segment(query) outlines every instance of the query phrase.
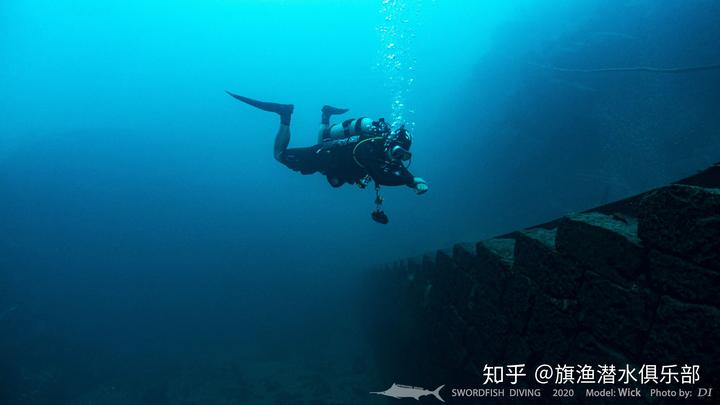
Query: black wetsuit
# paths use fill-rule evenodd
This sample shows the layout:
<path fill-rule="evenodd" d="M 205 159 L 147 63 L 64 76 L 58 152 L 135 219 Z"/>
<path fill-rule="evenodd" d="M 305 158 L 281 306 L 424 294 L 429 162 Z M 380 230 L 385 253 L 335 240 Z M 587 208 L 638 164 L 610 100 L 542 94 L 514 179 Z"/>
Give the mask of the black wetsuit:
<path fill-rule="evenodd" d="M 336 187 L 345 183 L 354 184 L 369 175 L 377 185 L 395 186 L 404 185 L 414 188 L 414 177 L 400 161 L 395 160 L 389 161 L 385 152 L 385 138 L 360 135 L 342 139 L 331 140 L 305 148 L 289 148 L 282 153 L 280 161 L 291 169 L 306 175 L 318 172 L 326 175 L 331 184 Z"/>

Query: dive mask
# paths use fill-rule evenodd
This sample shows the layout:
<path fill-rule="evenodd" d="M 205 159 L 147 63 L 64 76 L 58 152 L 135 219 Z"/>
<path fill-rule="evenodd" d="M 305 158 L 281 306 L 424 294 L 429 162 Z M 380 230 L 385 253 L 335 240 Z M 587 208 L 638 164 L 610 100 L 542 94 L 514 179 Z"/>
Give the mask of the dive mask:
<path fill-rule="evenodd" d="M 412 156 L 411 152 L 399 145 L 395 145 L 390 148 L 389 154 L 392 160 L 398 160 L 405 161 L 409 160 Z"/>

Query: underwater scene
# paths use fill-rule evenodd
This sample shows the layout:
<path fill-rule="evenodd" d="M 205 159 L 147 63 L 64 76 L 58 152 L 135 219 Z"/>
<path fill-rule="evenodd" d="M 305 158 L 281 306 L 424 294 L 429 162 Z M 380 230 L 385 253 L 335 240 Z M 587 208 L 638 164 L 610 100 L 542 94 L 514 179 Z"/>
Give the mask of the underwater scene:
<path fill-rule="evenodd" d="M 536 364 L 641 365 L 650 361 L 699 367 L 698 379 L 665 394 L 641 387 L 643 398 L 622 398 L 632 403 L 665 403 L 693 386 L 684 403 L 713 400 L 712 384 L 720 388 L 720 225 L 720 2 L 712 0 L 479 0 L 180 0 L 2 0 L 0 10 L 0 404 L 289 404 L 300 405 L 523 402 L 616 403 L 622 391 L 590 394 L 576 385 L 572 396 L 534 383 L 491 386 L 489 366 L 525 365 L 531 378 Z M 505 389 L 502 397 L 494 391 L 463 391 L 458 388 Z"/>

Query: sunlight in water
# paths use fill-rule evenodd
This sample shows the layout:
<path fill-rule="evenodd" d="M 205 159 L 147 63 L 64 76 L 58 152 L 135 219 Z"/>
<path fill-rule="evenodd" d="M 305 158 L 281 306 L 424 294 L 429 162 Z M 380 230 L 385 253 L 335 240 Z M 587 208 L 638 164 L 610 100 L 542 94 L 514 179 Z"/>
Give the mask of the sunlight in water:
<path fill-rule="evenodd" d="M 417 17 L 421 8 L 422 0 L 382 0 L 379 12 L 383 20 L 378 27 L 381 42 L 378 65 L 385 78 L 385 85 L 392 95 L 391 104 L 392 117 L 390 123 L 394 128 L 404 124 L 412 131 L 414 127 L 414 111 L 408 107 L 408 96 L 414 82 L 416 60 L 412 51 L 417 23 Z"/>

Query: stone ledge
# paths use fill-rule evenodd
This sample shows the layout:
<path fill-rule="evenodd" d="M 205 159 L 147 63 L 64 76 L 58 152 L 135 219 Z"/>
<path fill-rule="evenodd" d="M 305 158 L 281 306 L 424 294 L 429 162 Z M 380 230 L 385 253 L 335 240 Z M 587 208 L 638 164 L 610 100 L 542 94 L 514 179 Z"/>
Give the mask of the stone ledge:
<path fill-rule="evenodd" d="M 720 189 L 710 189 L 693 186 L 681 185 L 673 185 L 649 192 L 641 201 L 639 218 L 638 235 L 648 246 L 686 258 L 702 266 L 716 270 L 720 270 Z"/>
<path fill-rule="evenodd" d="M 633 284 L 645 267 L 646 263 L 645 252 L 637 235 L 637 220 L 631 217 L 623 216 L 613 216 L 597 213 L 582 213 L 566 215 L 559 223 L 556 240 L 557 251 L 571 258 L 575 261 L 619 284 L 629 287 Z"/>
<path fill-rule="evenodd" d="M 476 254 L 481 263 L 486 262 L 490 264 L 500 266 L 506 269 L 510 269 L 513 265 L 514 261 L 515 239 L 507 238 L 494 238 L 476 243 Z"/>
<path fill-rule="evenodd" d="M 534 229 L 517 233 L 515 248 L 515 258 L 512 272 L 523 274 L 535 282 L 540 290 L 551 296 L 561 298 L 574 298 L 580 285 L 583 270 L 570 261 L 558 254 L 554 249 L 556 230 Z"/>

